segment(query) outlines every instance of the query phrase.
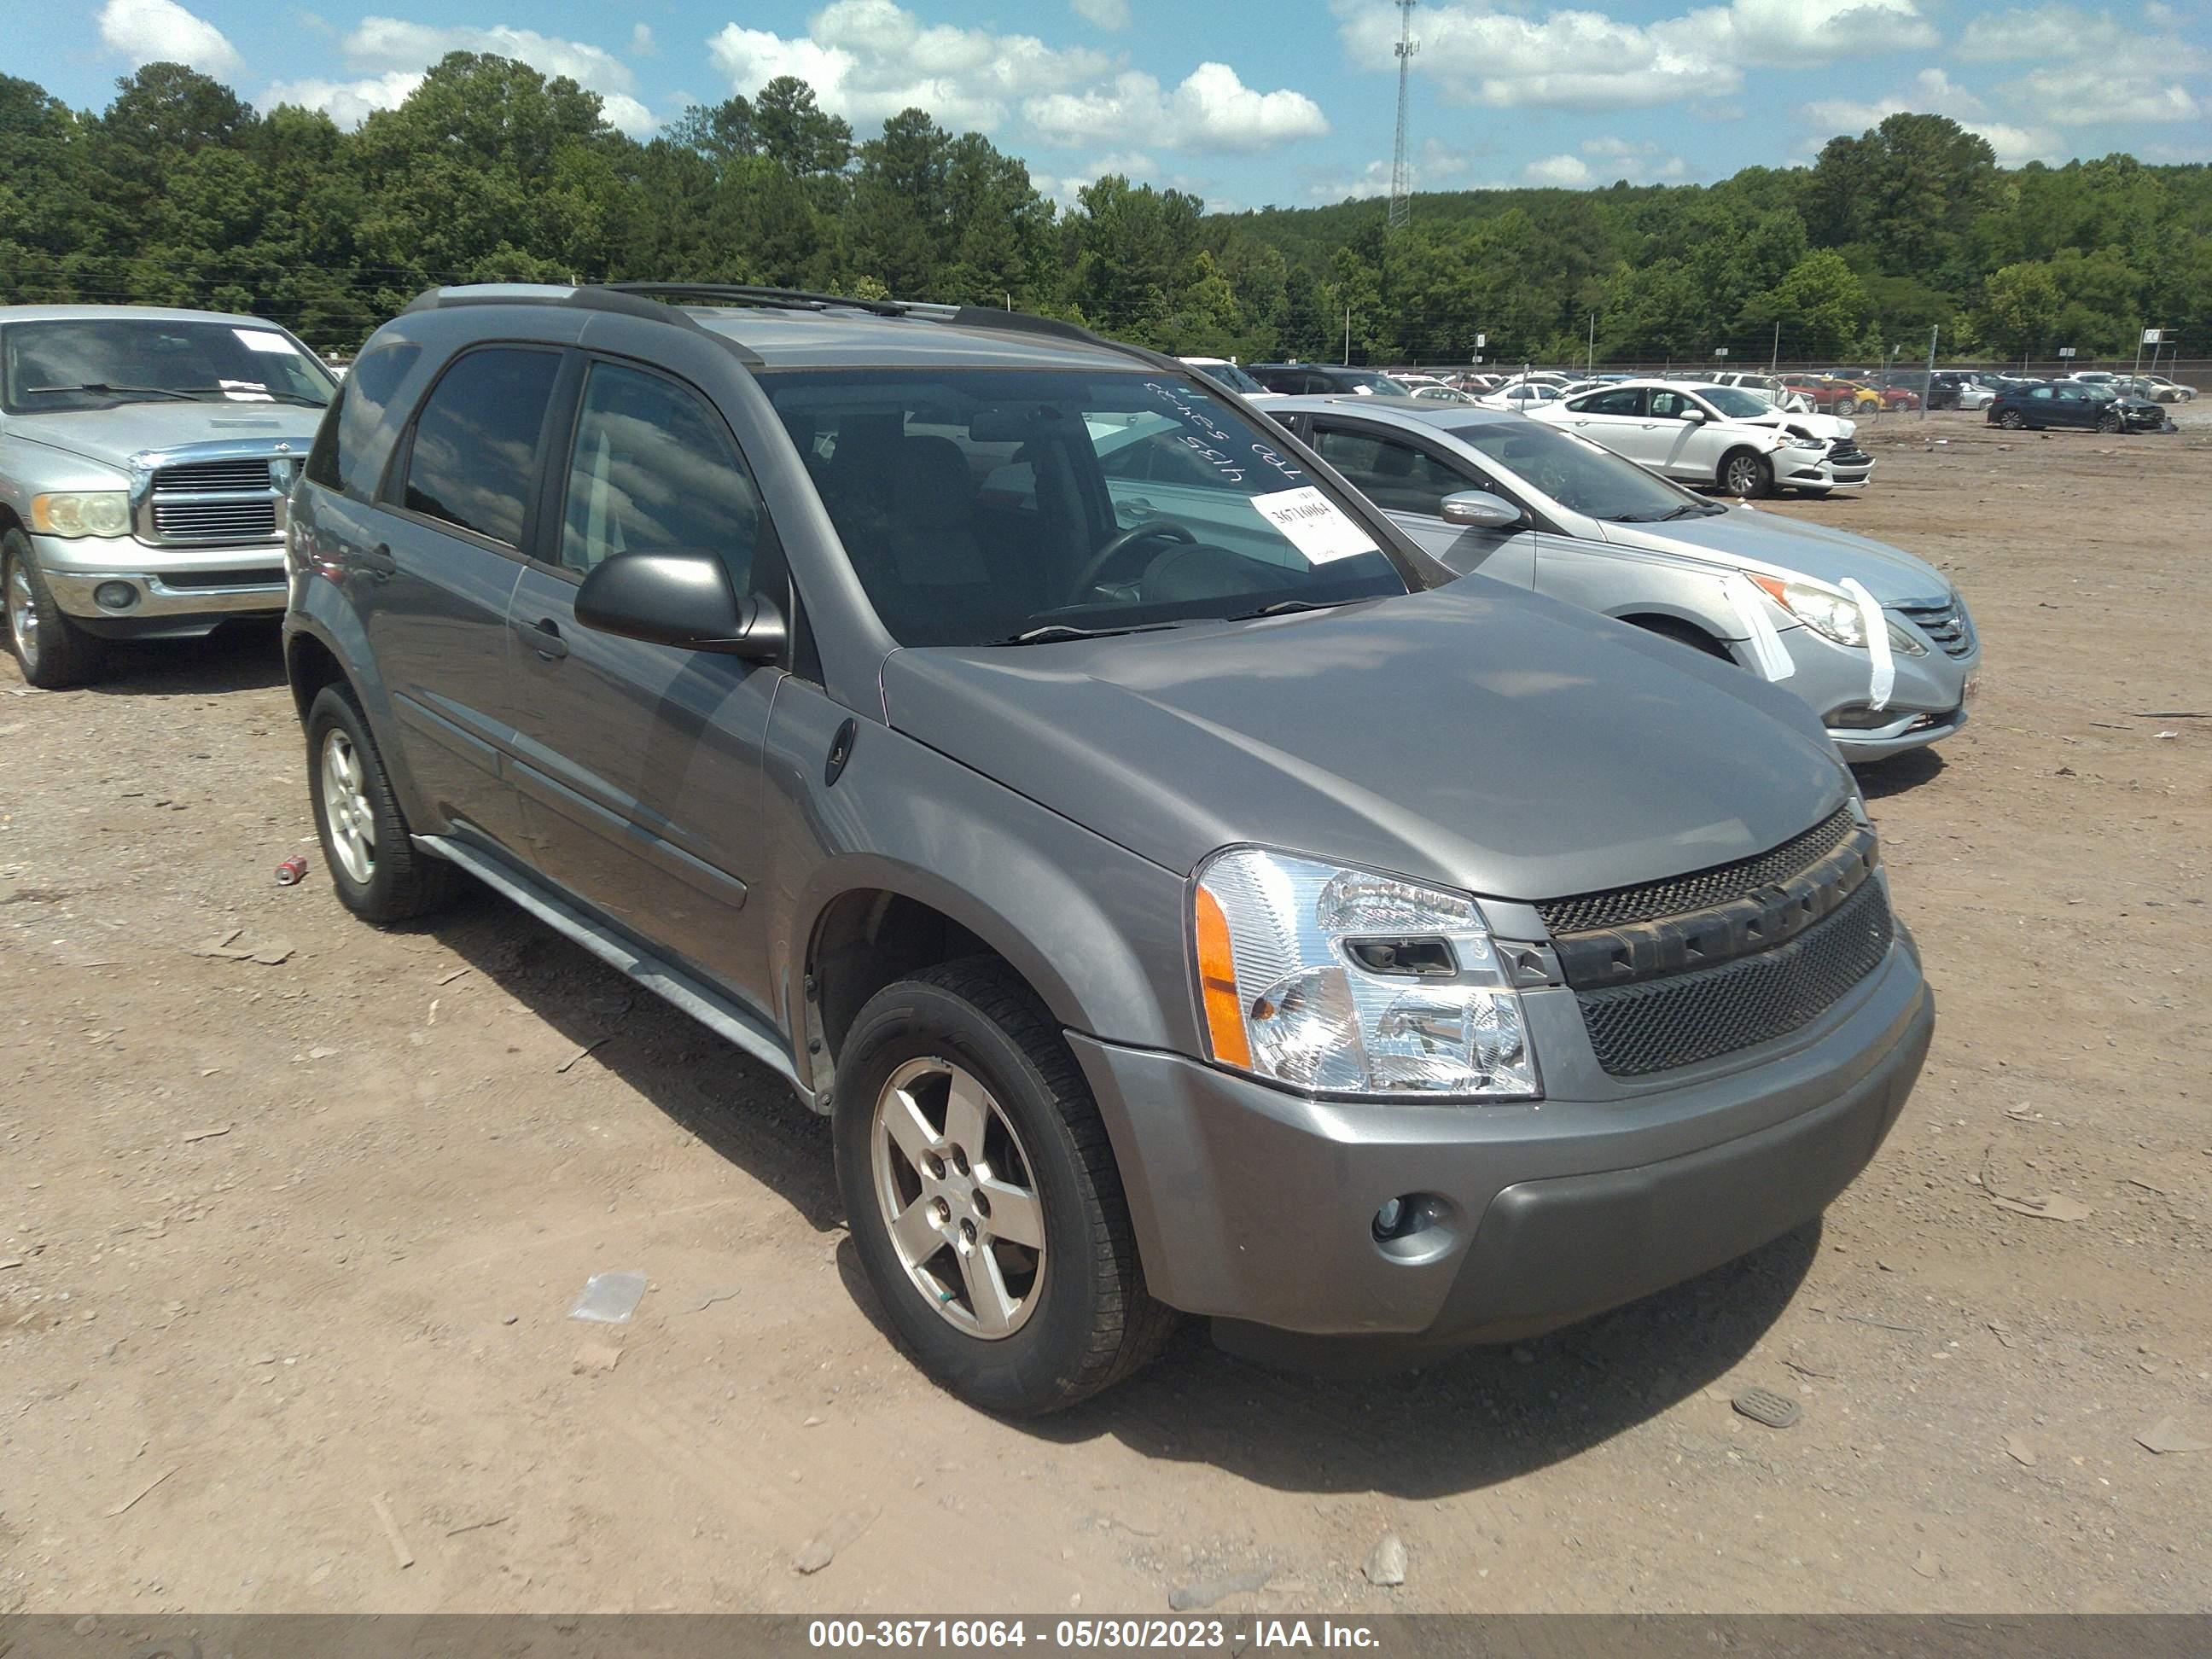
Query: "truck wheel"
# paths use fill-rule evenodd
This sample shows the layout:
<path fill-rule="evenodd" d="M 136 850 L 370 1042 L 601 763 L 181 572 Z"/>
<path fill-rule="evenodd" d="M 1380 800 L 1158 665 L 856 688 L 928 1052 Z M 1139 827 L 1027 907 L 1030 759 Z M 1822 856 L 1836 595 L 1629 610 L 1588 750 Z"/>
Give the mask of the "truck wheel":
<path fill-rule="evenodd" d="M 1770 495 L 1773 483 L 1773 471 L 1768 459 L 1748 449 L 1736 449 L 1725 455 L 1719 469 L 1718 483 L 1724 492 L 1741 498 L 1754 499 Z"/>
<path fill-rule="evenodd" d="M 107 664 L 105 641 L 82 630 L 57 606 L 36 565 L 28 536 L 15 528 L 0 536 L 0 584 L 4 584 L 5 608 L 12 648 L 26 682 L 41 690 L 62 690 L 81 685 L 98 678 Z"/>
<path fill-rule="evenodd" d="M 995 958 L 975 958 L 926 969 L 875 994 L 856 1016 L 836 1068 L 833 1130 L 837 1178 L 856 1250 L 875 1293 L 902 1341 L 930 1376 L 969 1402 L 994 1413 L 1032 1416 L 1066 1407 L 1121 1380 L 1152 1358 L 1174 1328 L 1176 1315 L 1148 1295 L 1119 1174 L 1097 1108 L 1054 1022 L 1028 986 Z"/>
<path fill-rule="evenodd" d="M 324 687 L 311 705 L 307 726 L 311 799 L 325 861 L 340 900 L 355 915 L 379 925 L 413 919 L 445 906 L 459 890 L 462 874 L 455 866 L 416 848 L 362 713 L 348 689 L 336 684 Z"/>

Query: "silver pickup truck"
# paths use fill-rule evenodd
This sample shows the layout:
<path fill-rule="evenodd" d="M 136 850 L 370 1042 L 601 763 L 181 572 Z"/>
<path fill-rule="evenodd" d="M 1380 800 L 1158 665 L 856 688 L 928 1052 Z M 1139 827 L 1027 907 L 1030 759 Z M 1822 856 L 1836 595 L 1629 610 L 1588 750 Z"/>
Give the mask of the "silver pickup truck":
<path fill-rule="evenodd" d="M 249 317 L 181 310 L 85 305 L 0 307 L 0 579 L 11 644 L 27 681 L 46 690 L 82 684 L 102 672 L 109 640 L 196 637 L 233 618 L 283 611 L 285 501 L 336 386 L 331 375 L 301 341 L 273 324 Z"/>

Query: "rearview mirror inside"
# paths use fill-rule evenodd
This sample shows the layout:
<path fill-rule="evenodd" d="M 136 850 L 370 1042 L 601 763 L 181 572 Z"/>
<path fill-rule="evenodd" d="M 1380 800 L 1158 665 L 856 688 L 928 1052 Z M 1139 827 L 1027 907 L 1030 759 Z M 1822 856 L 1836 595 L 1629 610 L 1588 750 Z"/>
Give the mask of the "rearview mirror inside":
<path fill-rule="evenodd" d="M 780 659 L 787 643 L 787 625 L 775 605 L 763 597 L 738 599 L 722 561 L 703 552 L 625 553 L 606 559 L 590 572 L 578 589 L 573 606 L 578 623 L 599 631 L 655 643 L 762 661 Z"/>

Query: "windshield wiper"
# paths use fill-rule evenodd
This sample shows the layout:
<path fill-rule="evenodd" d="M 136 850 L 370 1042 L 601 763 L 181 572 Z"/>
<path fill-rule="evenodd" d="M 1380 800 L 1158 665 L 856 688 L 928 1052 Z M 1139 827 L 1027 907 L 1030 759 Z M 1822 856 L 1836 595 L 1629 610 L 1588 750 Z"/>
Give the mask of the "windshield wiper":
<path fill-rule="evenodd" d="M 1688 516 L 1707 516 L 1727 510 L 1715 504 L 1702 502 L 1689 502 L 1681 505 L 1659 516 L 1655 521 L 1671 521 Z"/>
<path fill-rule="evenodd" d="M 1232 614 L 1223 620 L 1240 621 L 1298 612 L 1332 609 L 1351 602 L 1350 600 L 1319 601 L 1299 599 L 1286 599 L 1270 604 L 1251 611 Z"/>
<path fill-rule="evenodd" d="M 1063 623 L 1047 624 L 992 642 L 999 646 L 1018 646 L 1106 637 L 1148 631 L 1157 631 L 1178 626 L 1172 622 L 1114 627 L 1086 629 Z"/>
<path fill-rule="evenodd" d="M 173 388 L 120 385 L 100 382 L 89 382 L 66 386 L 34 386 L 24 388 L 26 395 L 60 394 L 86 392 L 106 396 L 146 396 L 168 398 L 181 400 L 193 400 L 191 392 Z"/>
<path fill-rule="evenodd" d="M 260 387 L 238 386 L 188 387 L 189 393 L 198 396 L 217 396 L 245 402 L 270 401 L 318 408 L 327 408 L 327 402 L 302 394 Z"/>

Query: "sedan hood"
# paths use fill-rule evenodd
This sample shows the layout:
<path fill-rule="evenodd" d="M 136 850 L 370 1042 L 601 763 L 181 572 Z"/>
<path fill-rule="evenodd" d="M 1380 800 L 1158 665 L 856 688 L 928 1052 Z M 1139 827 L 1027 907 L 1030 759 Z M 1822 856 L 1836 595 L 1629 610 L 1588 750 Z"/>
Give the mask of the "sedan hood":
<path fill-rule="evenodd" d="M 1447 588 L 1301 616 L 1019 647 L 900 649 L 883 666 L 885 705 L 893 726 L 1164 867 L 1186 872 L 1221 846 L 1255 842 L 1512 899 L 1555 896 L 1657 879 L 1769 849 L 1832 812 L 1848 791 L 1847 776 L 1806 704 L 1755 677 L 1629 627 L 1473 576 Z"/>
<path fill-rule="evenodd" d="M 245 402 L 162 402 L 125 403 L 109 409 L 58 412 L 10 418 L 9 435 L 129 471 L 131 456 L 211 441 L 253 440 L 290 441 L 303 457 L 313 440 L 323 410 L 295 405 Z"/>
<path fill-rule="evenodd" d="M 1942 599 L 1953 592 L 1950 581 L 1932 566 L 1901 550 L 1826 526 L 1747 507 L 1732 507 L 1706 517 L 1652 524 L 1603 523 L 1604 538 L 1613 544 L 1692 557 L 1711 558 L 1759 574 L 1780 576 L 1806 575 L 1833 586 L 1855 577 L 1884 605 Z"/>

